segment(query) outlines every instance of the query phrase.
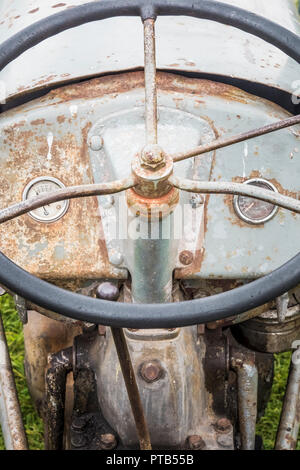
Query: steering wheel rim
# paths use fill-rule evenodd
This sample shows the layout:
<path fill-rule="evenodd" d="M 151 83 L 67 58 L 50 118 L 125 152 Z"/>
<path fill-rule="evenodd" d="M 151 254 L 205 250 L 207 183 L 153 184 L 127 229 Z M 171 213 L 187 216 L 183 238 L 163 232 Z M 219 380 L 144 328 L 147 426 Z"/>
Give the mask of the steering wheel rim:
<path fill-rule="evenodd" d="M 288 291 L 300 283 L 300 253 L 281 267 L 264 277 L 231 291 L 205 298 L 182 302 L 161 304 L 130 304 L 106 301 L 88 297 L 68 291 L 48 283 L 30 274 L 8 259 L 4 254 L 0 252 L 0 282 L 10 290 L 44 308 L 77 320 L 116 327 L 139 328 L 162 328 L 179 327 L 216 321 L 248 311 L 270 301 Z M 60 12 L 39 21 L 21 31 L 0 45 L 0 66 L 1 70 L 22 53 L 46 39 L 68 29 L 90 22 L 117 16 L 141 16 L 142 20 L 154 18 L 158 15 L 182 15 L 211 20 L 232 26 L 261 38 L 277 47 L 299 63 L 300 59 L 300 38 L 276 23 L 242 9 L 211 0 L 200 0 L 196 1 L 186 0 L 117 0 L 112 3 L 110 0 L 103 0 L 99 2 L 93 2 Z"/>

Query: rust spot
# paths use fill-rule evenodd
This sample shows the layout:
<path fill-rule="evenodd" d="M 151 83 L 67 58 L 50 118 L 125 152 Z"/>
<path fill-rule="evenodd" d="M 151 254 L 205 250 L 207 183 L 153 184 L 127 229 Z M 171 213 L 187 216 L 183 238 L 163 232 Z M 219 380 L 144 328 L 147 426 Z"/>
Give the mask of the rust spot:
<path fill-rule="evenodd" d="M 64 115 L 60 115 L 57 117 L 57 121 L 60 123 L 61 123 L 65 122 L 66 118 Z"/>
<path fill-rule="evenodd" d="M 31 121 L 31 125 L 40 125 L 45 123 L 45 119 L 38 119 Z"/>
<path fill-rule="evenodd" d="M 56 8 L 66 6 L 66 3 L 60 3 L 53 5 L 52 8 Z"/>
<path fill-rule="evenodd" d="M 29 12 L 27 13 L 32 14 L 36 12 L 39 11 L 39 8 L 35 8 L 35 9 L 29 11 Z"/>

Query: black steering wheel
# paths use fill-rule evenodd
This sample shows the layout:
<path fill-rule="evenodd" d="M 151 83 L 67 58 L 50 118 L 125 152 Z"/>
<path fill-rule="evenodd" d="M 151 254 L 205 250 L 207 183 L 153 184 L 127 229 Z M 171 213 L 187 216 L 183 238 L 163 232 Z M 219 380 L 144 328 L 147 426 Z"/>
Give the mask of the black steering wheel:
<path fill-rule="evenodd" d="M 270 301 L 288 291 L 300 283 L 300 254 L 270 274 L 248 284 L 228 292 L 205 298 L 185 302 L 160 304 L 130 304 L 106 301 L 88 297 L 67 291 L 41 280 L 25 271 L 8 259 L 4 254 L 0 253 L 0 282 L 10 290 L 44 308 L 77 320 L 117 327 L 140 328 L 170 328 L 211 322 L 248 311 Z M 68 29 L 90 22 L 120 16 L 140 16 L 143 20 L 154 19 L 159 15 L 183 15 L 210 20 L 235 27 L 258 37 L 277 47 L 299 63 L 300 59 L 300 38 L 279 25 L 245 10 L 212 0 L 101 0 L 68 9 L 36 22 L 10 38 L 0 46 L 0 70 L 24 52 L 46 39 Z"/>

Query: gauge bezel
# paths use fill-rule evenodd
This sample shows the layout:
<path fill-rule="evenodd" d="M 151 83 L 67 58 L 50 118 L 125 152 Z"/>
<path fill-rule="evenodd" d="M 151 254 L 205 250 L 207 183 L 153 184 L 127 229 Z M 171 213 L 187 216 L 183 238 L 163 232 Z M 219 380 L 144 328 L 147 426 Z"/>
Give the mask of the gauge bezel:
<path fill-rule="evenodd" d="M 28 199 L 27 197 L 30 190 L 36 183 L 43 182 L 52 182 L 57 184 L 61 189 L 65 188 L 65 185 L 58 179 L 54 177 L 50 176 L 40 176 L 42 177 L 37 177 L 29 182 L 24 189 L 22 198 L 23 200 L 24 201 Z M 55 222 L 61 219 L 66 213 L 69 207 L 70 201 L 68 200 L 63 200 L 65 201 L 61 201 L 65 204 L 65 206 L 63 210 L 57 217 L 53 218 L 50 220 L 43 220 L 41 219 L 37 216 L 33 214 L 33 211 L 28 213 L 29 216 L 36 221 L 42 223 L 46 224 L 50 224 Z"/>
<path fill-rule="evenodd" d="M 239 206 L 239 199 L 244 196 L 235 195 L 233 201 L 233 205 L 236 213 L 238 217 L 247 223 L 253 225 L 260 225 L 265 223 L 269 221 L 278 213 L 279 207 L 275 205 L 271 213 L 267 217 L 257 220 L 252 219 L 244 214 L 241 210 Z M 263 178 L 253 178 L 242 183 L 245 184 L 256 186 L 252 183 L 262 183 L 267 186 L 271 190 L 277 193 L 279 192 L 275 185 L 269 181 Z"/>

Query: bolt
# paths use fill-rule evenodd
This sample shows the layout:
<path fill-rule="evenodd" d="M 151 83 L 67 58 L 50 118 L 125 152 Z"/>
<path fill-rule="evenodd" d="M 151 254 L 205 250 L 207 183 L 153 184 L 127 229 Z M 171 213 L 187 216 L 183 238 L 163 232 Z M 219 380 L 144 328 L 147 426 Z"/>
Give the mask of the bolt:
<path fill-rule="evenodd" d="M 140 369 L 140 374 L 143 380 L 147 382 L 148 383 L 152 383 L 160 379 L 162 375 L 163 371 L 158 361 L 149 361 L 151 362 L 147 362 L 143 363 Z"/>
<path fill-rule="evenodd" d="M 165 162 L 164 154 L 160 146 L 156 144 L 152 145 L 146 145 L 143 149 L 141 153 L 141 160 L 143 165 L 150 168 L 155 169 L 160 166 Z"/>
<path fill-rule="evenodd" d="M 201 450 L 205 449 L 206 445 L 205 441 L 203 440 L 201 436 L 197 435 L 193 435 L 188 437 L 188 447 L 192 450 Z"/>
<path fill-rule="evenodd" d="M 117 445 L 116 437 L 112 434 L 108 433 L 106 434 L 102 434 L 100 437 L 100 447 L 105 450 L 110 450 L 114 449 Z"/>
<path fill-rule="evenodd" d="M 115 251 L 111 251 L 109 255 L 109 259 L 110 263 L 116 266 L 119 266 L 123 261 L 123 255 L 119 252 Z"/>
<path fill-rule="evenodd" d="M 84 435 L 77 433 L 73 433 L 71 437 L 71 445 L 76 448 L 80 448 L 86 445 L 86 439 Z"/>
<path fill-rule="evenodd" d="M 89 138 L 89 142 L 88 143 L 90 148 L 94 151 L 100 151 L 103 146 L 103 139 L 102 137 L 97 135 L 94 135 Z"/>
<path fill-rule="evenodd" d="M 225 434 L 229 432 L 231 432 L 230 431 L 232 427 L 231 422 L 226 418 L 222 418 L 217 421 L 216 426 L 217 431 L 218 431 Z"/>
<path fill-rule="evenodd" d="M 187 250 L 185 250 L 180 253 L 179 258 L 180 263 L 186 266 L 191 264 L 193 261 L 194 257 L 192 252 Z"/>
<path fill-rule="evenodd" d="M 85 427 L 87 423 L 87 421 L 86 417 L 82 416 L 78 416 L 73 418 L 72 424 L 71 426 L 73 430 L 78 431 L 83 430 Z"/>
<path fill-rule="evenodd" d="M 119 289 L 117 285 L 111 282 L 106 282 L 99 284 L 96 291 L 96 296 L 100 299 L 114 301 L 118 299 L 119 295 Z"/>
<path fill-rule="evenodd" d="M 233 443 L 232 442 L 232 437 L 231 435 L 221 434 L 217 436 L 217 442 L 221 447 L 226 448 L 231 448 Z"/>

